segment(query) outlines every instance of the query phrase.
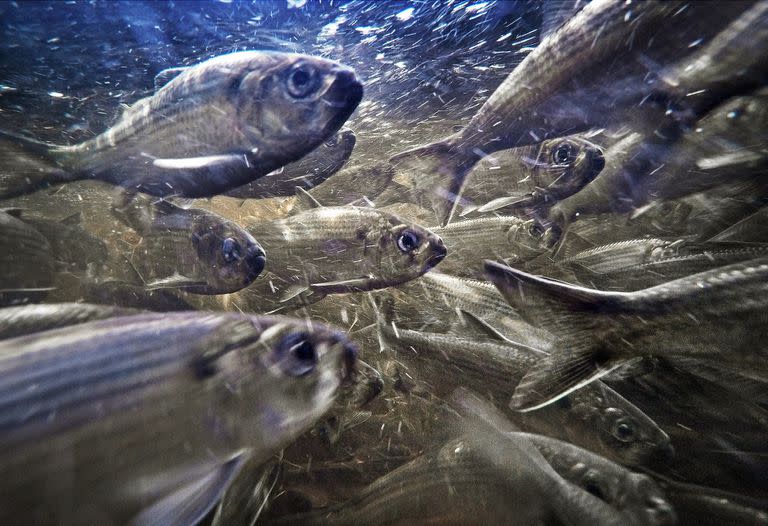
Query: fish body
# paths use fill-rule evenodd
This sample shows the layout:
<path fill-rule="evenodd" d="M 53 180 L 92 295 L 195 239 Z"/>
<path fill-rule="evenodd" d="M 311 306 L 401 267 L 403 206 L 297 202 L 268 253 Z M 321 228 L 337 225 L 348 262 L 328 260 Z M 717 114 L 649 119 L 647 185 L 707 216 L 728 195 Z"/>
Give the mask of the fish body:
<path fill-rule="evenodd" d="M 408 179 L 417 202 L 434 211 L 439 222 L 444 223 L 459 199 L 465 176 L 480 158 L 499 150 L 538 143 L 545 139 L 564 136 L 615 122 L 618 116 L 634 112 L 652 94 L 660 82 L 654 82 L 666 64 L 674 64 L 692 54 L 687 42 L 710 38 L 749 7 L 750 2 L 728 4 L 724 10 L 716 10 L 720 3 L 649 2 L 629 3 L 613 0 L 598 0 L 589 3 L 558 29 L 545 38 L 506 78 L 462 130 L 436 143 L 396 155 L 393 160 Z M 646 104 L 639 112 L 651 130 L 670 122 L 664 108 L 654 108 L 654 104 Z M 655 98 L 666 104 L 666 94 Z"/>
<path fill-rule="evenodd" d="M 294 195 L 297 186 L 308 190 L 317 186 L 341 169 L 350 157 L 356 141 L 354 131 L 344 128 L 325 141 L 315 149 L 300 159 L 245 185 L 226 192 L 226 196 L 242 198 L 263 198 Z"/>
<path fill-rule="evenodd" d="M 252 303 L 252 308 L 263 308 L 267 305 L 288 305 L 294 300 L 314 302 L 329 294 L 367 291 L 396 285 L 418 277 L 437 265 L 446 256 L 446 250 L 440 238 L 429 230 L 373 208 L 351 207 L 316 207 L 276 221 L 252 223 L 246 229 L 259 241 L 270 256 L 266 268 L 268 272 L 234 299 Z"/>
<path fill-rule="evenodd" d="M 0 309 L 0 339 L 8 339 L 34 333 L 88 322 L 90 321 L 132 314 L 136 314 L 137 310 L 84 303 L 57 303 L 55 304 L 40 304 L 11 307 Z"/>
<path fill-rule="evenodd" d="M 768 255 L 768 247 L 761 245 L 753 245 L 729 243 L 698 243 L 681 240 L 665 240 L 648 238 L 632 240 L 607 245 L 579 253 L 558 263 L 564 275 L 547 273 L 551 277 L 565 279 L 568 274 L 573 275 L 579 283 L 596 288 L 610 290 L 637 290 L 733 263 L 749 260 Z"/>
<path fill-rule="evenodd" d="M 362 98 L 362 86 L 353 71 L 333 61 L 311 56 L 276 52 L 245 51 L 215 57 L 193 66 L 162 74 L 156 79 L 157 91 L 126 109 L 117 123 L 99 136 L 75 146 L 49 146 L 6 133 L 1 137 L 24 146 L 33 154 L 46 159 L 53 167 L 37 175 L 4 170 L 1 196 L 8 197 L 24 194 L 48 185 L 73 180 L 93 178 L 156 196 L 210 197 L 250 182 L 304 156 L 338 131 Z"/>
<path fill-rule="evenodd" d="M 354 350 L 340 335 L 321 326 L 283 318 L 262 318 L 232 314 L 189 312 L 139 315 L 92 322 L 3 341 L 0 345 L 0 391 L 4 408 L 0 436 L 2 446 L 0 495 L 2 523 L 83 524 L 198 522 L 210 510 L 244 461 L 258 459 L 263 462 L 307 428 L 329 408 L 354 358 Z"/>
<path fill-rule="evenodd" d="M 768 379 L 762 342 L 768 317 L 765 292 L 768 274 L 768 258 L 762 257 L 717 268 L 633 292 L 607 292 L 568 284 L 529 274 L 490 261 L 486 265 L 488 276 L 508 301 L 531 321 L 535 319 L 559 336 L 550 355 L 530 370 L 518 386 L 511 404 L 517 409 L 529 409 L 544 406 L 606 374 L 623 364 L 642 356 L 657 355 L 673 362 L 682 360 L 691 369 L 697 363 L 720 370 L 723 378 L 741 375 L 764 385 Z"/>
<path fill-rule="evenodd" d="M 40 232 L 9 213 L 0 212 L 0 305 L 10 305 L 41 300 L 53 284 L 54 260 L 50 243 Z"/>
<path fill-rule="evenodd" d="M 21 219 L 42 234 L 50 243 L 53 257 L 58 267 L 62 269 L 83 270 L 104 264 L 108 257 L 108 251 L 105 243 L 83 226 L 81 214 L 77 213 L 58 221 L 42 218 L 25 216 L 22 212 Z"/>
<path fill-rule="evenodd" d="M 515 386 L 535 364 L 546 358 L 546 354 L 522 346 L 479 339 L 401 329 L 383 325 L 379 329 L 383 346 L 396 350 L 395 360 L 406 365 L 412 376 L 428 384 L 434 395 L 448 397 L 457 387 L 464 386 L 505 404 Z M 642 465 L 655 456 L 668 455 L 671 451 L 668 437 L 655 423 L 636 407 L 605 385 L 595 383 L 590 391 L 576 392 L 560 403 L 514 419 L 516 423 L 526 429 L 566 440 L 627 465 Z"/>
<path fill-rule="evenodd" d="M 478 279 L 482 279 L 482 264 L 485 259 L 502 260 L 512 262 L 524 261 L 541 254 L 545 249 L 540 244 L 539 238 L 530 233 L 531 221 L 527 221 L 516 216 L 494 216 L 452 222 L 445 226 L 432 228 L 441 237 L 450 253 L 440 270 L 459 276 Z"/>
<path fill-rule="evenodd" d="M 481 212 L 511 213 L 524 216 L 531 210 L 543 210 L 578 191 L 596 177 L 604 167 L 605 161 L 600 147 L 580 135 L 546 140 L 536 146 L 523 146 L 495 154 L 486 162 L 480 161 L 469 174 L 461 195 L 462 201 L 476 204 L 463 207 L 462 216 L 472 211 Z"/>
<path fill-rule="evenodd" d="M 193 208 L 184 209 L 164 201 L 152 202 L 137 195 L 128 202 L 127 222 L 141 235 L 140 243 L 132 250 L 130 261 L 141 281 L 148 290 L 161 289 L 177 289 L 196 294 L 221 294 L 234 292 L 251 284 L 263 270 L 266 260 L 265 251 L 252 235 L 235 223 L 206 210 Z"/>

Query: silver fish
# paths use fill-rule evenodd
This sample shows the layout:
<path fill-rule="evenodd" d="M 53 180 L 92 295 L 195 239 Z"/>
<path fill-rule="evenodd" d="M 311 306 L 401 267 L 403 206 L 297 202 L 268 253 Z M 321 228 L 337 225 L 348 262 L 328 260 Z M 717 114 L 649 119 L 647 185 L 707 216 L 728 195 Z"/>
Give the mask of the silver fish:
<path fill-rule="evenodd" d="M 298 187 L 308 190 L 320 184 L 341 169 L 350 157 L 356 141 L 356 137 L 353 131 L 345 128 L 341 130 L 299 160 L 278 169 L 254 181 L 225 193 L 226 196 L 242 198 L 263 198 L 293 195 Z"/>
<path fill-rule="evenodd" d="M 90 321 L 138 313 L 137 310 L 84 303 L 57 303 L 53 304 L 25 305 L 0 309 L 0 339 L 7 339 L 52 329 L 85 323 Z"/>
<path fill-rule="evenodd" d="M 361 100 L 363 89 L 354 72 L 334 61 L 312 56 L 275 52 L 244 51 L 215 57 L 190 67 L 167 70 L 156 77 L 157 92 L 127 108 L 115 126 L 95 138 L 74 146 L 52 146 L 3 132 L 0 137 L 18 143 L 31 154 L 49 160 L 51 167 L 43 171 L 3 169 L 1 197 L 25 194 L 48 185 L 82 179 L 97 179 L 156 196 L 210 197 L 250 182 L 304 156 L 339 130 Z"/>
<path fill-rule="evenodd" d="M 763 257 L 721 267 L 634 292 L 607 292 L 568 284 L 533 275 L 492 262 L 486 262 L 487 275 L 509 302 L 531 321 L 545 326 L 558 336 L 550 355 L 538 362 L 519 383 L 511 403 L 515 409 L 530 410 L 547 405 L 605 375 L 623 364 L 643 356 L 658 355 L 671 361 L 684 359 L 721 369 L 723 377 L 740 374 L 767 386 L 768 374 L 762 340 L 768 317 L 765 292 L 768 273 L 768 258 Z"/>
<path fill-rule="evenodd" d="M 316 207 L 279 220 L 249 224 L 246 229 L 257 238 L 269 255 L 265 273 L 249 287 L 226 301 L 246 310 L 263 312 L 278 308 L 295 307 L 295 303 L 313 303 L 328 294 L 365 291 L 396 285 L 418 277 L 437 265 L 446 256 L 446 250 L 440 238 L 429 230 L 373 208 L 351 207 Z"/>
<path fill-rule="evenodd" d="M 354 360 L 355 349 L 339 334 L 305 321 L 225 313 L 188 313 L 140 315 L 88 323 L 0 342 L 0 403 L 4 407 L 0 431 L 1 454 L 0 515 L 3 523 L 68 524 L 121 523 L 154 524 L 199 522 L 217 501 L 244 461 L 265 461 L 316 421 L 331 405 Z M 35 384 L 35 389 L 18 388 Z"/>
<path fill-rule="evenodd" d="M 395 351 L 394 360 L 407 366 L 411 376 L 428 384 L 430 392 L 438 396 L 448 397 L 457 387 L 464 386 L 482 393 L 488 393 L 494 399 L 506 403 L 515 386 L 528 370 L 546 358 L 548 354 L 517 345 L 484 340 L 402 329 L 382 324 L 379 328 L 382 345 Z M 672 453 L 669 438 L 655 423 L 636 407 L 605 385 L 595 384 L 587 391 L 576 392 L 560 403 L 529 414 L 513 417 L 516 423 L 526 429 L 563 439 L 627 465 L 641 466 L 656 456 L 668 456 Z"/>
<path fill-rule="evenodd" d="M 263 270 L 266 260 L 265 251 L 252 235 L 235 223 L 206 210 L 193 208 L 183 209 L 166 201 L 150 199 L 137 194 L 128 198 L 128 203 L 120 203 L 120 216 L 141 235 L 141 240 L 132 250 L 129 260 L 139 277 L 139 285 L 143 284 L 147 290 L 168 289 L 179 289 L 195 294 L 221 294 L 235 292 L 251 284 Z"/>
<path fill-rule="evenodd" d="M 636 111 L 657 86 L 647 80 L 659 75 L 664 65 L 673 64 L 692 54 L 687 42 L 711 36 L 749 7 L 750 2 L 732 2 L 712 16 L 719 3 L 655 2 L 628 3 L 616 0 L 597 0 L 588 4 L 556 31 L 544 39 L 509 75 L 462 130 L 436 143 L 397 155 L 391 159 L 410 183 L 415 201 L 434 211 L 439 222 L 444 223 L 458 202 L 465 176 L 479 159 L 496 151 L 531 144 L 615 122 L 616 116 Z M 639 110 L 651 129 L 668 120 L 667 115 L 647 104 Z"/>

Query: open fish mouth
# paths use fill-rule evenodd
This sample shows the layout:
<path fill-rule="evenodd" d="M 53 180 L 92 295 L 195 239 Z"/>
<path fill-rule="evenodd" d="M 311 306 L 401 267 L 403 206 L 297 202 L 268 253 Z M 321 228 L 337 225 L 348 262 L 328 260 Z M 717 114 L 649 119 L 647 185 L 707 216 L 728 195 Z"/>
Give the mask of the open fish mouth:
<path fill-rule="evenodd" d="M 344 68 L 338 68 L 335 73 L 335 78 L 321 99 L 324 104 L 340 111 L 335 117 L 329 125 L 335 130 L 341 127 L 350 115 L 356 108 L 362 99 L 363 93 L 363 86 L 354 71 Z"/>

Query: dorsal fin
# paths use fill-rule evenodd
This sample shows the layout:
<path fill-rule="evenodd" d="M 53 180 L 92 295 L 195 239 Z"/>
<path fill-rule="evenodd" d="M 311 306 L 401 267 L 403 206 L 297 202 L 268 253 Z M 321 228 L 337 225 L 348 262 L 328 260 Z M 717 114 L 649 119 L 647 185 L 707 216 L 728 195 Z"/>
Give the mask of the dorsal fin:
<path fill-rule="evenodd" d="M 303 211 L 316 208 L 321 208 L 322 206 L 312 195 L 303 188 L 296 186 L 296 194 L 298 209 L 297 211 Z"/>
<path fill-rule="evenodd" d="M 154 79 L 154 83 L 155 91 L 159 90 L 180 74 L 185 71 L 189 67 L 174 67 L 172 68 L 168 68 L 161 71 L 156 75 Z"/>
<path fill-rule="evenodd" d="M 82 211 L 78 211 L 64 218 L 60 222 L 65 225 L 72 226 L 81 224 L 82 220 Z"/>

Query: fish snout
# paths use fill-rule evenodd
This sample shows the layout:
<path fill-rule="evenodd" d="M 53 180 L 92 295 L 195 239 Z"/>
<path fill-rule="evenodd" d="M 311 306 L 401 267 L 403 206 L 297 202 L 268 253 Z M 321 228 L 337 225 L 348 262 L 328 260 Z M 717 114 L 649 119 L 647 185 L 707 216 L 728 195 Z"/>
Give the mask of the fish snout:
<path fill-rule="evenodd" d="M 603 153 L 601 149 L 597 147 L 589 148 L 589 158 L 591 167 L 587 175 L 587 182 L 591 181 L 600 174 L 605 167 L 606 162 Z"/>
<path fill-rule="evenodd" d="M 335 78 L 324 96 L 325 103 L 335 108 L 345 110 L 346 116 L 352 113 L 362 99 L 363 93 L 363 85 L 353 70 L 345 67 L 338 67 L 331 70 Z"/>
<path fill-rule="evenodd" d="M 427 261 L 427 269 L 431 269 L 444 259 L 448 252 L 443 240 L 438 235 L 434 235 L 430 238 L 429 245 L 431 254 Z"/>
<path fill-rule="evenodd" d="M 251 281 L 261 274 L 266 264 L 266 254 L 263 248 L 258 244 L 253 244 L 248 247 L 246 255 L 246 262 L 247 266 L 250 270 L 249 276 Z"/>

